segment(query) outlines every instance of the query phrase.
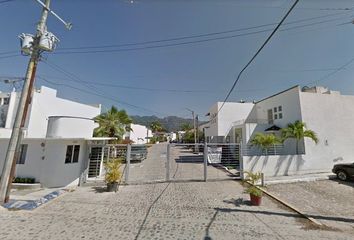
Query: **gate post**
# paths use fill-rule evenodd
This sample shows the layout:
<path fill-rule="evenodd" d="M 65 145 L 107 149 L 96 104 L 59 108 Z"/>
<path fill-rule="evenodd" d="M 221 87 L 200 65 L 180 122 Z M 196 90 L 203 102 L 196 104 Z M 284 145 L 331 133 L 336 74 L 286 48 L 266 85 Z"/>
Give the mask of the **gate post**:
<path fill-rule="evenodd" d="M 243 147 L 242 143 L 239 143 L 239 169 L 241 179 L 243 180 L 245 179 L 244 176 L 245 178 L 244 173 L 244 169 L 243 154 Z M 244 146 L 247 147 L 247 145 Z"/>
<path fill-rule="evenodd" d="M 166 162 L 165 167 L 166 165 L 166 180 L 167 182 L 170 181 L 170 151 L 171 145 L 169 144 L 167 144 Z"/>
<path fill-rule="evenodd" d="M 207 179 L 207 166 L 208 154 L 207 143 L 204 143 L 204 180 L 206 183 Z"/>
<path fill-rule="evenodd" d="M 127 145 L 126 158 L 126 162 L 125 177 L 125 183 L 128 184 L 129 178 L 130 163 L 131 157 L 131 144 L 129 144 Z"/>

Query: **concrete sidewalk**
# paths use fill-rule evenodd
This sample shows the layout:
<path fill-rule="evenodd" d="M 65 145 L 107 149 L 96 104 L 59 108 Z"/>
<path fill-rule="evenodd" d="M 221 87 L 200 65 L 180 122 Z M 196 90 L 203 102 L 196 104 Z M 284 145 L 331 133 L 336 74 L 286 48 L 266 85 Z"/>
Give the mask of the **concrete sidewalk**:
<path fill-rule="evenodd" d="M 32 210 L 67 192 L 68 190 L 60 188 L 54 188 L 46 189 L 40 188 L 42 189 L 32 189 L 20 190 L 14 189 L 11 191 L 10 200 L 9 202 L 3 205 L 4 210 L 5 209 L 28 210 Z"/>

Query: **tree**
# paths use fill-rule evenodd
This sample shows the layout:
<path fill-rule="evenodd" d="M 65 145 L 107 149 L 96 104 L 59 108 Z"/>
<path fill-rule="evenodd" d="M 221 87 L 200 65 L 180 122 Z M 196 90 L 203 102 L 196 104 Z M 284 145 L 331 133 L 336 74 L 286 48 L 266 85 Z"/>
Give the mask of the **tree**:
<path fill-rule="evenodd" d="M 151 123 L 150 126 L 150 127 L 152 131 L 153 132 L 155 133 L 163 130 L 163 128 L 160 122 L 159 121 L 155 121 Z"/>
<path fill-rule="evenodd" d="M 181 128 L 182 131 L 186 131 L 186 132 L 191 130 L 194 128 L 188 123 L 183 123 L 180 128 Z"/>
<path fill-rule="evenodd" d="M 252 146 L 256 146 L 261 148 L 263 153 L 264 150 L 267 156 L 268 153 L 268 149 L 276 144 L 281 143 L 281 140 L 273 134 L 265 134 L 258 132 L 255 136 L 251 141 Z"/>
<path fill-rule="evenodd" d="M 95 122 L 96 122 L 100 125 L 94 131 L 94 136 L 99 137 L 114 137 L 119 139 L 117 140 L 122 140 L 123 136 L 124 135 L 126 131 L 131 131 L 130 124 L 133 122 L 127 114 L 125 110 L 118 110 L 116 107 L 112 106 L 111 109 L 106 112 L 101 114 L 94 118 Z"/>
<path fill-rule="evenodd" d="M 317 145 L 318 141 L 319 141 L 315 132 L 311 130 L 305 130 L 307 125 L 303 122 L 297 120 L 293 123 L 289 123 L 287 127 L 287 128 L 282 129 L 282 140 L 284 141 L 287 139 L 291 139 L 291 138 L 296 140 L 296 154 L 299 154 L 299 142 L 306 137 L 312 139 Z"/>

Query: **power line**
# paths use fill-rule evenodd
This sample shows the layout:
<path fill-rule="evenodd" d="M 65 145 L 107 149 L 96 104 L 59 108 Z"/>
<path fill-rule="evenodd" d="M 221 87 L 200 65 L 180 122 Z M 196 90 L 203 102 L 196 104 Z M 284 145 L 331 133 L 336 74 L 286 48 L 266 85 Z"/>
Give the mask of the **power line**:
<path fill-rule="evenodd" d="M 147 41 L 132 43 L 119 44 L 105 45 L 97 46 L 77 47 L 73 47 L 57 49 L 57 51 L 70 50 L 88 49 L 107 48 L 122 47 L 126 47 L 140 45 L 144 45 L 148 44 L 165 42 L 183 40 L 187 39 L 204 37 L 217 35 L 230 33 L 244 31 L 253 29 L 262 28 L 268 26 L 272 26 L 278 24 L 276 23 L 268 23 L 270 24 L 265 24 L 254 26 L 228 30 L 216 32 L 202 34 L 186 36 L 177 37 L 164 39 Z M 328 14 L 315 17 L 307 18 L 293 21 L 283 24 L 286 25 L 291 25 L 291 24 L 303 22 L 321 18 L 340 15 L 347 14 L 349 14 L 347 12 L 345 13 L 340 13 Z M 271 28 L 270 30 L 266 30 L 268 31 L 272 30 Z"/>
<path fill-rule="evenodd" d="M 220 112 L 226 102 L 236 86 L 242 74 L 254 60 L 266 45 L 271 39 L 288 16 L 292 11 L 297 4 L 298 4 L 299 0 L 295 0 L 295 1 L 291 7 L 287 12 L 273 31 L 261 46 L 253 56 L 248 62 L 242 69 L 239 73 L 231 88 L 225 98 L 221 106 L 218 110 L 216 115 Z"/>
<path fill-rule="evenodd" d="M 16 0 L 2 0 L 1 2 L 0 0 L 0 4 L 2 4 L 14 1 Z"/>
<path fill-rule="evenodd" d="M 210 33 L 195 35 L 177 37 L 165 39 L 156 40 L 139 42 L 122 44 L 104 45 L 98 46 L 76 47 L 65 48 L 57 49 L 57 52 L 54 54 L 76 54 L 95 53 L 116 52 L 131 51 L 148 49 L 153 48 L 157 48 L 174 46 L 205 42 L 245 36 L 257 34 L 274 30 L 272 29 L 265 29 L 263 30 L 245 33 L 228 36 L 216 37 L 217 38 L 201 39 L 197 40 L 178 43 L 174 43 L 162 45 L 146 46 L 139 47 L 133 48 L 119 49 L 101 50 L 108 48 L 119 48 L 133 46 L 137 46 L 151 44 L 156 43 L 171 42 L 189 39 L 199 38 L 203 37 L 214 36 L 236 32 L 244 31 L 253 29 L 262 28 L 268 26 L 272 26 L 277 24 L 275 23 L 266 24 L 255 26 L 242 28 Z M 344 15 L 350 12 L 329 14 L 308 18 L 292 21 L 282 25 L 289 25 L 297 23 L 305 22 L 317 19 L 340 15 Z M 339 20 L 346 17 L 339 17 L 341 18 L 336 18 L 307 24 L 295 26 L 280 30 L 281 31 L 285 31 L 299 28 L 306 27 Z M 0 55 L 10 54 L 12 53 L 16 53 L 19 51 L 8 51 L 6 52 L 0 52 Z M 100 50 L 82 51 L 65 51 L 68 50 L 85 50 L 88 49 L 98 49 Z M 349 22 L 345 22 L 337 25 L 347 24 Z"/>
<path fill-rule="evenodd" d="M 353 62 L 354 62 L 354 58 L 351 59 L 342 65 L 338 68 L 331 72 L 325 75 L 319 79 L 318 80 L 307 83 L 308 84 L 312 84 L 320 82 L 325 80 L 334 75 L 340 71 L 344 69 L 345 69 L 345 67 L 349 65 Z"/>
<path fill-rule="evenodd" d="M 207 90 L 194 90 L 172 89 L 152 88 L 138 87 L 126 85 L 113 84 L 109 83 L 101 83 L 90 81 L 81 81 L 83 82 L 91 85 L 91 84 L 95 86 L 110 87 L 127 89 L 136 90 L 141 90 L 155 92 L 160 92 L 179 93 L 212 93 L 216 91 L 214 89 L 213 91 Z M 71 79 L 62 79 L 60 80 L 69 81 L 67 80 L 74 81 Z M 59 79 L 61 78 L 57 78 L 55 79 Z"/>
<path fill-rule="evenodd" d="M 6 52 L 0 52 L 0 55 L 5 55 L 14 53 L 18 53 L 20 51 L 8 51 Z"/>
<path fill-rule="evenodd" d="M 0 55 L 0 59 L 5 59 L 10 58 L 22 56 L 19 54 L 15 54 L 15 55 L 1 56 Z"/>
<path fill-rule="evenodd" d="M 164 44 L 158 45 L 146 46 L 130 48 L 110 49 L 104 50 L 99 50 L 77 51 L 68 51 L 58 52 L 52 53 L 55 54 L 63 55 L 68 54 L 87 54 L 108 53 L 123 52 L 141 50 L 170 47 L 186 45 L 214 41 L 234 38 L 268 32 L 274 30 L 272 29 L 264 29 L 266 30 L 261 30 L 252 32 L 244 33 L 228 36 L 224 36 L 204 39 L 174 43 Z M 280 30 L 278 31 L 286 31 L 300 28 L 307 27 L 324 23 L 334 21 L 336 21 L 343 18 L 336 18 L 338 19 L 333 19 L 307 24 L 291 27 Z"/>
<path fill-rule="evenodd" d="M 48 63 L 48 61 L 44 61 L 47 65 L 60 72 L 66 75 L 77 82 L 80 83 L 86 87 L 91 89 L 93 92 L 74 87 L 70 85 L 66 84 L 60 84 L 63 86 L 71 87 L 79 91 L 84 91 L 87 93 L 102 97 L 103 98 L 125 105 L 148 112 L 157 114 L 162 115 L 167 115 L 169 114 L 162 113 L 142 107 L 132 104 L 129 103 L 124 101 L 118 100 L 113 96 L 108 95 L 104 93 L 97 91 L 97 89 L 89 85 L 85 84 L 85 82 L 75 75 L 62 68 L 57 65 L 52 63 Z M 45 81 L 54 85 L 59 83 L 57 83 L 51 82 L 43 77 L 37 77 Z"/>

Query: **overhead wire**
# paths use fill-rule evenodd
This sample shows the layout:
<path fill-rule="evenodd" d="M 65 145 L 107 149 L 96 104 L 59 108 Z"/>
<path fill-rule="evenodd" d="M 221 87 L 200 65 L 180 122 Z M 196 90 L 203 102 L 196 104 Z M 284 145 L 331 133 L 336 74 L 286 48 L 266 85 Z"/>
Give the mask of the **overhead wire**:
<path fill-rule="evenodd" d="M 269 23 L 260 25 L 229 30 L 209 33 L 186 36 L 155 40 L 139 42 L 131 43 L 120 44 L 104 45 L 92 46 L 80 47 L 58 48 L 54 54 L 74 54 L 116 52 L 131 51 L 148 49 L 153 48 L 158 48 L 175 46 L 212 41 L 220 40 L 239 37 L 257 34 L 272 31 L 272 29 L 265 29 L 257 31 L 250 32 L 227 36 L 218 37 L 178 43 L 173 43 L 169 44 L 148 46 L 144 46 L 133 48 L 121 48 L 123 47 L 137 46 L 151 44 L 155 43 L 172 42 L 189 39 L 200 38 L 204 37 L 221 35 L 235 32 L 239 32 L 271 26 L 276 25 L 276 23 Z M 313 17 L 296 20 L 283 24 L 285 25 L 289 25 L 297 23 L 306 22 L 317 19 L 325 18 L 335 16 L 348 14 L 352 11 L 329 14 Z M 325 23 L 335 21 L 342 19 L 347 17 L 341 17 L 339 18 L 334 18 L 322 21 L 295 26 L 286 28 L 279 31 L 284 31 L 306 27 Z M 17 53 L 19 51 L 8 51 L 6 52 L 0 52 L 0 55 L 4 55 L 13 53 Z M 88 49 L 98 49 L 100 50 L 82 51 Z M 344 23 L 338 24 L 338 26 L 346 24 L 351 22 L 346 22 Z M 108 48 L 119 48 L 121 49 L 115 49 L 101 50 Z M 69 51 L 71 50 L 79 50 L 77 51 Z M 15 55 L 11 55 L 13 56 L 8 57 L 15 57 Z"/>
<path fill-rule="evenodd" d="M 178 93 L 212 93 L 216 91 L 214 90 L 197 90 L 177 89 L 172 89 L 154 88 L 140 87 L 125 85 L 115 84 L 111 83 L 107 83 L 88 81 L 81 81 L 83 82 L 91 85 L 105 87 L 121 88 L 126 89 L 136 90 L 140 90 L 154 92 L 159 92 Z M 60 80 L 69 81 L 74 81 L 71 79 L 62 79 Z"/>
<path fill-rule="evenodd" d="M 119 44 L 105 45 L 97 46 L 75 47 L 60 48 L 56 50 L 59 51 L 72 50 L 87 49 L 107 48 L 120 47 L 126 47 L 140 45 L 144 45 L 148 44 L 165 42 L 181 40 L 187 39 L 204 37 L 229 33 L 249 30 L 253 29 L 262 28 L 268 26 L 273 26 L 277 24 L 278 23 L 268 23 L 270 24 L 265 24 L 254 26 L 241 28 L 222 31 L 209 33 L 178 37 L 163 39 L 147 41 L 131 43 Z M 334 16 L 347 14 L 350 12 L 345 12 L 347 13 L 340 13 L 328 14 L 315 17 L 308 18 L 296 20 L 283 24 L 285 25 L 290 25 L 296 23 L 304 22 L 316 19 Z M 332 21 L 334 20 L 338 20 L 338 18 L 336 19 L 332 19 Z M 271 30 L 266 30 L 269 31 Z"/>
<path fill-rule="evenodd" d="M 235 88 L 242 74 L 254 60 L 259 54 L 262 50 L 272 38 L 273 36 L 277 31 L 285 20 L 295 7 L 298 4 L 299 0 L 295 0 L 291 7 L 290 8 L 286 13 L 284 16 L 273 31 L 272 32 L 252 57 L 241 70 L 237 76 L 232 86 L 228 92 L 220 108 L 219 108 L 215 117 L 217 116 L 223 107 L 225 103 L 228 99 Z"/>
<path fill-rule="evenodd" d="M 82 80 L 74 74 L 71 73 L 57 65 L 52 63 L 50 63 L 46 60 L 43 60 L 44 63 L 53 69 L 54 69 L 66 75 L 70 78 L 73 79 L 80 84 L 92 90 L 93 92 L 85 90 L 82 90 L 87 92 L 85 93 L 91 93 L 95 95 L 112 101 L 121 104 L 137 109 L 144 110 L 144 111 L 161 115 L 166 115 L 166 114 L 143 107 L 132 104 L 129 103 L 121 100 L 118 100 L 113 96 L 108 95 L 99 91 L 97 91 L 97 88 L 93 87 L 88 84 L 85 84 L 85 81 Z M 45 81 L 50 82 L 49 80 L 43 77 L 37 77 Z M 68 87 L 73 87 L 73 86 L 66 84 L 62 84 L 63 86 L 65 85 Z M 79 88 L 74 88 L 79 91 L 80 91 Z M 51 84 L 55 84 L 57 83 L 51 82 Z"/>
<path fill-rule="evenodd" d="M 263 30 L 256 31 L 227 36 L 223 36 L 211 38 L 203 39 L 188 41 L 173 43 L 163 44 L 157 45 L 145 46 L 129 48 L 109 49 L 105 49 L 81 51 L 82 50 L 76 51 L 58 51 L 52 54 L 58 55 L 75 54 L 88 54 L 107 53 L 124 52 L 141 50 L 161 48 L 171 47 L 178 46 L 194 44 L 214 41 L 235 38 L 245 36 L 253 35 L 272 31 L 274 29 L 265 29 Z M 337 18 L 335 19 L 325 20 L 317 22 L 286 28 L 279 30 L 280 32 L 312 26 L 329 22 L 336 21 L 343 18 Z"/>
<path fill-rule="evenodd" d="M 317 83 L 323 81 L 336 74 L 352 63 L 354 62 L 354 58 L 351 58 L 350 60 L 346 62 L 338 68 L 331 72 L 325 75 L 319 79 L 311 82 L 306 83 L 308 84 L 312 84 Z"/>

